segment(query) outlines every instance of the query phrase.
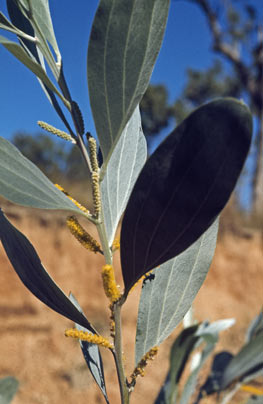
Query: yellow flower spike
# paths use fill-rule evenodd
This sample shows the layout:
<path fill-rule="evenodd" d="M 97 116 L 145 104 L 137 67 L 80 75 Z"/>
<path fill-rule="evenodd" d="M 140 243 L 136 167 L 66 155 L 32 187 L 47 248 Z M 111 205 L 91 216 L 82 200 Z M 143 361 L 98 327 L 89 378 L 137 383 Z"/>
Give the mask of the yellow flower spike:
<path fill-rule="evenodd" d="M 102 346 L 106 348 L 112 349 L 114 348 L 113 346 L 107 338 L 94 334 L 88 333 L 90 332 L 86 332 L 73 328 L 65 331 L 65 336 L 89 342 L 90 343 Z"/>
<path fill-rule="evenodd" d="M 102 275 L 103 285 L 106 296 L 110 299 L 111 303 L 115 303 L 117 301 L 121 298 L 121 293 L 116 284 L 114 273 L 114 269 L 113 269 L 112 265 L 104 265 L 102 269 Z"/>
<path fill-rule="evenodd" d="M 117 237 L 116 237 L 113 242 L 112 245 L 112 249 L 115 250 L 119 250 L 120 248 L 120 239 Z"/>
<path fill-rule="evenodd" d="M 90 214 L 89 210 L 80 204 L 80 203 L 70 196 L 68 192 L 63 189 L 63 187 L 62 187 L 58 184 L 54 184 L 56 187 L 57 188 L 67 196 L 80 210 L 87 214 Z"/>
<path fill-rule="evenodd" d="M 240 389 L 243 391 L 245 391 L 254 395 L 256 395 L 263 396 L 263 389 L 260 389 L 256 387 L 249 385 L 242 385 Z"/>
<path fill-rule="evenodd" d="M 58 129 L 51 125 L 43 121 L 37 121 L 37 123 L 40 127 L 48 132 L 53 134 L 63 139 L 71 142 L 74 144 L 76 144 L 76 140 L 69 134 L 63 131 Z"/>
<path fill-rule="evenodd" d="M 69 216 L 67 219 L 66 223 L 70 231 L 74 236 L 86 249 L 95 253 L 99 252 L 102 253 L 102 251 L 98 242 L 80 225 L 76 217 L 74 216 Z"/>
<path fill-rule="evenodd" d="M 146 278 L 150 276 L 151 272 L 150 270 L 149 272 L 148 272 L 145 274 L 136 282 L 134 284 L 130 289 L 128 294 L 130 294 L 137 286 L 140 282 L 145 280 Z"/>
<path fill-rule="evenodd" d="M 156 346 L 149 350 L 142 358 L 139 363 L 134 370 L 130 377 L 131 378 L 131 382 L 129 383 L 130 387 L 135 386 L 137 377 L 140 375 L 142 377 L 146 376 L 145 375 L 145 368 L 149 360 L 153 360 L 156 355 L 157 355 L 158 351 L 158 347 Z"/>

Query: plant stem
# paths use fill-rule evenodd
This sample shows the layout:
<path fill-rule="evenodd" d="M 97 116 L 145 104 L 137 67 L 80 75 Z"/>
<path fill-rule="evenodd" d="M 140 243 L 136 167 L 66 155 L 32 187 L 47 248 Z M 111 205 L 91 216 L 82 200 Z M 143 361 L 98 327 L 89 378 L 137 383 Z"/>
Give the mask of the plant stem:
<path fill-rule="evenodd" d="M 114 316 L 115 326 L 115 336 L 114 340 L 115 352 L 115 359 L 116 367 L 118 375 L 120 389 L 121 397 L 121 404 L 129 404 L 129 392 L 127 384 L 126 379 L 123 363 L 122 341 L 121 322 L 121 303 L 117 302 L 114 306 L 113 312 Z"/>
<path fill-rule="evenodd" d="M 113 313 L 115 325 L 114 349 L 113 353 L 117 372 L 119 383 L 121 399 L 121 404 L 129 404 L 129 394 L 123 363 L 122 341 L 121 322 L 121 308 L 124 301 L 122 299 L 114 304 L 113 309 Z M 97 224 L 97 228 L 102 248 L 104 253 L 105 259 L 106 264 L 112 265 L 112 253 L 108 243 L 105 227 L 103 220 L 103 213 L 99 224 Z"/>

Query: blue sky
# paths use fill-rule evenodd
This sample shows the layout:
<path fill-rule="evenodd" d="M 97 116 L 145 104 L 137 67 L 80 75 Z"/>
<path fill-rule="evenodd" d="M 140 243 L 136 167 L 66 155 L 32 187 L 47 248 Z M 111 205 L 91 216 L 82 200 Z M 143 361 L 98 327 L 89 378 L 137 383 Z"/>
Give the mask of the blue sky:
<path fill-rule="evenodd" d="M 172 1 L 167 29 L 163 45 L 152 76 L 151 83 L 165 83 L 169 92 L 170 100 L 174 100 L 179 95 L 185 81 L 185 71 L 186 67 L 205 68 L 211 64 L 210 39 L 209 32 L 204 17 L 196 5 L 182 1 Z M 36 124 L 37 120 L 43 120 L 64 130 L 63 125 L 49 103 L 33 74 L 28 70 L 0 45 L 0 87 L 1 91 L 0 104 L 0 135 L 9 138 L 17 131 L 22 130 L 33 134 L 40 130 Z M 91 133 L 95 132 L 89 105 L 88 91 L 86 75 L 86 59 L 89 35 L 94 15 L 98 4 L 98 0 L 81 1 L 63 0 L 63 7 L 60 6 L 62 2 L 53 0 L 50 4 L 52 18 L 57 39 L 63 58 L 66 78 L 73 98 L 79 103 L 85 118 L 86 127 Z M 3 4 L 0 9 L 7 15 L 6 9 Z M 0 35 L 7 35 L 4 31 L 0 29 Z"/>
<path fill-rule="evenodd" d="M 179 0 L 172 0 L 166 32 L 162 48 L 160 53 L 150 83 L 161 83 L 167 86 L 170 101 L 174 101 L 180 94 L 186 79 L 186 69 L 190 67 L 197 69 L 205 69 L 212 64 L 214 56 L 211 50 L 211 38 L 205 18 L 198 7 L 189 1 Z M 0 136 L 10 139 L 15 132 L 22 131 L 33 134 L 41 131 L 36 122 L 40 120 L 45 121 L 63 130 L 63 125 L 47 99 L 34 75 L 11 55 L 0 44 Z M 95 130 L 89 105 L 88 89 L 86 74 L 86 63 L 89 35 L 94 15 L 98 4 L 98 0 L 80 1 L 74 2 L 70 0 L 53 0 L 49 2 L 56 36 L 62 54 L 66 79 L 73 97 L 79 104 L 83 113 L 87 130 L 95 135 Z M 251 3 L 261 10 L 261 21 L 263 12 L 262 0 L 251 0 Z M 5 2 L 1 1 L 0 10 L 7 16 Z M 244 204 L 247 205 L 249 192 L 244 192 Z M 4 31 L 0 29 L 0 35 L 7 35 Z"/>

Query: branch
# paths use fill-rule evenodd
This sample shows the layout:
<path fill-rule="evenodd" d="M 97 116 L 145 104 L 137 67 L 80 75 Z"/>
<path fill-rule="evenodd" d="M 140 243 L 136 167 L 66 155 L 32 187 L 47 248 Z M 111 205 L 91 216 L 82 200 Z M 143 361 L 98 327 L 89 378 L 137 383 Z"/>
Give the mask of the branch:
<path fill-rule="evenodd" d="M 251 77 L 249 67 L 241 60 L 240 53 L 235 46 L 231 45 L 224 41 L 221 27 L 219 22 L 217 13 L 213 10 L 207 0 L 187 0 L 198 5 L 203 12 L 208 22 L 209 27 L 212 35 L 213 45 L 213 49 L 217 52 L 222 54 L 226 59 L 232 63 L 240 77 L 240 79 L 245 87 L 249 88 L 252 93 L 255 91 L 255 85 L 253 77 Z"/>

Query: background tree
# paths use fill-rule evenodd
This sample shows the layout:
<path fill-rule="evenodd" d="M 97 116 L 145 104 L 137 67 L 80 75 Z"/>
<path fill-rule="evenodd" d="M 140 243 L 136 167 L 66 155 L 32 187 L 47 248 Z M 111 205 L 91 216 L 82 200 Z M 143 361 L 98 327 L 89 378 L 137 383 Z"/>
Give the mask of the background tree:
<path fill-rule="evenodd" d="M 259 17 L 259 10 L 253 2 L 239 0 L 225 1 L 218 0 L 214 1 L 204 0 L 185 0 L 198 5 L 205 16 L 211 32 L 212 49 L 217 55 L 211 67 L 206 72 L 188 68 L 186 85 L 179 99 L 174 102 L 173 109 L 167 102 L 167 97 L 163 98 L 162 115 L 167 117 L 166 121 L 167 125 L 172 116 L 179 122 L 188 114 L 191 109 L 212 98 L 219 96 L 227 96 L 242 97 L 249 103 L 255 118 L 255 126 L 253 156 L 252 189 L 252 209 L 255 214 L 262 216 L 263 204 L 263 32 Z M 149 101 L 149 97 L 154 98 L 157 88 L 155 87 L 146 92 L 147 107 L 152 106 L 152 113 L 158 103 L 157 99 Z M 144 121 L 144 111 L 142 115 L 144 128 L 152 127 L 159 130 L 159 116 L 155 124 Z M 147 110 L 147 119 L 155 115 Z M 152 136 L 153 132 L 149 135 L 145 129 L 146 136 Z M 141 109 L 146 108 L 142 102 Z"/>

